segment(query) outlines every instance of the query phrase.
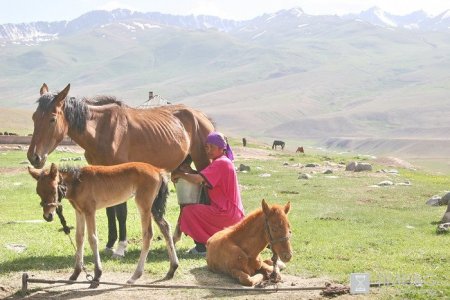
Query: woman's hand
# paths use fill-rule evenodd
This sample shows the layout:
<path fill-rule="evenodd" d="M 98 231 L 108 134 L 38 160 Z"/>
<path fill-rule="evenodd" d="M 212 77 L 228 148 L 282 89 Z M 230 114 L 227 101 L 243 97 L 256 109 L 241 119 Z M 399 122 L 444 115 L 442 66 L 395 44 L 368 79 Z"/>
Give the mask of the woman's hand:
<path fill-rule="evenodd" d="M 182 174 L 183 173 L 178 170 L 175 170 L 171 172 L 171 180 L 173 183 L 177 183 L 178 179 L 181 178 Z"/>

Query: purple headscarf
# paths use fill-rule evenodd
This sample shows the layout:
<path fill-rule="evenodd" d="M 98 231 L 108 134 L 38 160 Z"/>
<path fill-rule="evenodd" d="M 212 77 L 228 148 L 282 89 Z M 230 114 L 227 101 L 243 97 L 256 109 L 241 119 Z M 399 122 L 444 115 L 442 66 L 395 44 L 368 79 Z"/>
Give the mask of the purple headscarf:
<path fill-rule="evenodd" d="M 225 149 L 225 153 L 228 158 L 232 161 L 234 160 L 234 156 L 230 146 L 229 145 L 226 138 L 225 139 L 224 135 L 218 132 L 211 132 L 207 137 L 206 143 L 215 145 L 222 149 Z"/>

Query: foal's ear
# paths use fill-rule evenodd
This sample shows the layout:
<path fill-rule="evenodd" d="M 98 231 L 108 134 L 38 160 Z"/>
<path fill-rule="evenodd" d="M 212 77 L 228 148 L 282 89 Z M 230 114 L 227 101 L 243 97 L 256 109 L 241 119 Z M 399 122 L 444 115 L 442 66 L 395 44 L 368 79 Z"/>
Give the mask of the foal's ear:
<path fill-rule="evenodd" d="M 43 83 L 42 87 L 40 89 L 40 95 L 42 96 L 43 94 L 48 92 L 49 90 L 47 85 L 45 84 L 47 83 Z"/>
<path fill-rule="evenodd" d="M 52 163 L 51 166 L 50 171 L 50 175 L 52 179 L 56 179 L 56 178 L 58 175 L 58 169 L 56 165 L 57 164 Z"/>
<path fill-rule="evenodd" d="M 270 213 L 270 209 L 268 205 L 265 200 L 264 198 L 262 201 L 262 209 L 265 215 L 268 216 Z"/>
<path fill-rule="evenodd" d="M 40 176 L 40 170 L 32 168 L 29 165 L 28 167 L 28 171 L 31 176 L 35 179 L 38 180 Z"/>
<path fill-rule="evenodd" d="M 289 212 L 291 207 L 290 202 L 290 201 L 285 205 L 284 210 L 285 214 L 289 214 L 287 213 Z"/>
<path fill-rule="evenodd" d="M 70 88 L 70 84 L 68 84 L 61 92 L 60 91 L 56 97 L 55 102 L 56 107 L 62 107 L 63 103 L 64 105 L 64 100 L 65 100 L 69 92 Z"/>

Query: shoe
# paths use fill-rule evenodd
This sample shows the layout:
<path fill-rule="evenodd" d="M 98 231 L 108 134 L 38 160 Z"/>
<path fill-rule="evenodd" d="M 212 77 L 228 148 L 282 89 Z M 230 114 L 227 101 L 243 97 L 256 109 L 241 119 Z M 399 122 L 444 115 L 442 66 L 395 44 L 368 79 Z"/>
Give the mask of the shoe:
<path fill-rule="evenodd" d="M 197 247 L 194 247 L 191 249 L 186 253 L 194 255 L 206 256 L 206 251 L 204 252 L 199 251 L 195 248 Z"/>
<path fill-rule="evenodd" d="M 124 257 L 127 250 L 127 241 L 120 241 L 117 248 L 114 252 L 112 256 L 112 258 L 122 258 Z"/>

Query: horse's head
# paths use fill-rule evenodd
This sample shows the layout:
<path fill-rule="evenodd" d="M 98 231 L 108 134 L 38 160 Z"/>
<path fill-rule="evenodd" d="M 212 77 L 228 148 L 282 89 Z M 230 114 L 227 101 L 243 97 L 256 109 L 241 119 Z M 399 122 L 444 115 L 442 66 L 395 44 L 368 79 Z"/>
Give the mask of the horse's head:
<path fill-rule="evenodd" d="M 28 166 L 28 170 L 31 176 L 37 180 L 37 184 L 36 193 L 40 196 L 41 200 L 41 205 L 43 208 L 43 217 L 47 222 L 51 222 L 53 220 L 56 209 L 59 206 L 58 195 L 59 173 L 56 165 L 52 163 L 51 167 L 49 171 L 45 170 L 40 170 L 29 167 Z"/>
<path fill-rule="evenodd" d="M 290 224 L 288 220 L 287 215 L 290 209 L 290 201 L 284 206 L 277 205 L 269 206 L 263 198 L 262 203 L 262 209 L 265 217 L 266 223 L 266 228 L 272 250 L 283 262 L 287 262 L 291 260 L 292 256 L 292 248 L 290 243 L 290 239 L 291 233 Z"/>
<path fill-rule="evenodd" d="M 64 108 L 65 100 L 70 89 L 70 84 L 59 93 L 50 93 L 46 84 L 44 83 L 40 90 L 40 97 L 38 101 L 39 105 L 32 117 L 34 124 L 34 129 L 33 134 L 27 155 L 28 159 L 33 166 L 37 168 L 42 168 L 44 165 L 48 154 L 54 150 L 64 137 L 68 130 L 68 125 L 64 115 Z"/>

